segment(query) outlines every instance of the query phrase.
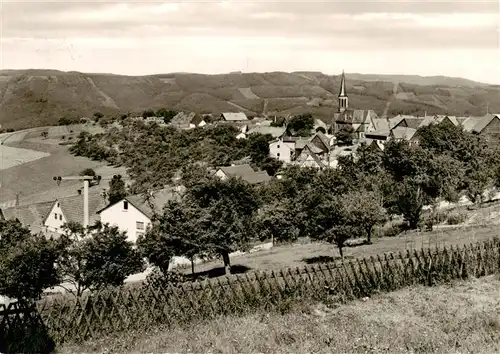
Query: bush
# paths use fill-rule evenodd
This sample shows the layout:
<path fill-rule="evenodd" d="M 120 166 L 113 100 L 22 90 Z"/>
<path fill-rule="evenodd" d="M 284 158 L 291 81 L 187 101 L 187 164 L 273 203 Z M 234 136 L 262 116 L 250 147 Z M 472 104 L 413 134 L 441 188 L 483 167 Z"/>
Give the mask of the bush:
<path fill-rule="evenodd" d="M 401 233 L 406 230 L 406 223 L 401 221 L 402 222 L 395 222 L 375 229 L 373 234 L 377 237 L 393 237 L 397 236 Z"/>
<path fill-rule="evenodd" d="M 448 215 L 447 220 L 446 220 L 449 225 L 455 225 L 460 224 L 466 221 L 468 216 L 466 212 L 464 211 L 454 211 Z"/>
<path fill-rule="evenodd" d="M 177 272 L 169 271 L 165 274 L 157 267 L 155 267 L 150 274 L 147 275 L 146 279 L 145 286 L 150 286 L 154 288 L 164 288 L 170 285 L 174 286 L 188 281 L 188 278 L 184 274 Z"/>

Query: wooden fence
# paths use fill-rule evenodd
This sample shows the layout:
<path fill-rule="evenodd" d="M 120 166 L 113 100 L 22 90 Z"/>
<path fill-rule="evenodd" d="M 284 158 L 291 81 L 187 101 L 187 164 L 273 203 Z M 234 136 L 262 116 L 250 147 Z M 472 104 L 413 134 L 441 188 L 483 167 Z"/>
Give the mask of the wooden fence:
<path fill-rule="evenodd" d="M 364 297 L 379 292 L 391 291 L 415 284 L 432 285 L 456 279 L 463 279 L 469 276 L 478 277 L 500 272 L 500 242 L 496 240 L 459 247 L 431 249 L 372 257 L 344 262 L 329 263 L 275 272 L 256 272 L 182 284 L 178 286 L 155 287 L 145 284 L 135 287 L 123 287 L 78 298 L 66 296 L 47 298 L 37 304 L 39 312 L 52 337 L 58 342 L 95 339 L 114 332 L 133 330 L 141 331 L 158 326 L 173 326 L 222 314 L 241 314 L 260 308 L 284 311 L 299 301 L 340 301 Z"/>

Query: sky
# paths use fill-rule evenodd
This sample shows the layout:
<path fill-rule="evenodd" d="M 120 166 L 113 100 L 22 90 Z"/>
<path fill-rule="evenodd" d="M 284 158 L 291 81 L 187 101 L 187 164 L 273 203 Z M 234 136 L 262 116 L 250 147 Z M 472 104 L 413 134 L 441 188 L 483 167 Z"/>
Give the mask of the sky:
<path fill-rule="evenodd" d="M 484 1 L 406 1 L 402 0 L 382 1 L 264 1 L 260 0 L 194 1 L 162 2 L 158 1 L 120 2 L 89 0 L 84 2 L 72 1 L 0 1 L 0 69 L 42 68 L 96 73 L 101 72 L 130 75 L 141 75 L 176 72 L 221 73 L 234 71 L 251 72 L 284 71 L 320 71 L 326 74 L 338 75 L 341 71 L 376 74 L 439 75 L 461 77 L 500 85 L 500 0 Z"/>

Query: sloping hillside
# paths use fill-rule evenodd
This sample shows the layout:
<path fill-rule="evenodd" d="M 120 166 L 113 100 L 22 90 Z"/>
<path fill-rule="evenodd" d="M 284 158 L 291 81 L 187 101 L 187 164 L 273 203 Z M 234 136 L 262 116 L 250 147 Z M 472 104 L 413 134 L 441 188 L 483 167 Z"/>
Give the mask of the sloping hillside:
<path fill-rule="evenodd" d="M 75 72 L 62 72 L 54 70 L 2 70 L 0 74 L 0 123 L 4 129 L 12 128 L 17 129 L 56 124 L 61 117 L 77 118 L 99 112 L 106 114 L 139 113 L 146 109 L 165 108 L 215 114 L 225 111 L 243 111 L 250 115 L 268 114 L 282 115 L 289 113 L 309 111 L 329 122 L 332 114 L 336 109 L 336 98 L 339 88 L 339 77 L 325 75 L 318 72 L 303 72 L 235 73 L 216 75 L 208 75 L 185 73 L 165 74 L 149 76 L 125 76 L 109 74 L 90 74 Z M 346 74 L 350 106 L 354 108 L 373 109 L 379 114 L 424 114 L 484 115 L 488 104 L 490 112 L 500 112 L 500 88 L 459 78 L 406 76 Z M 429 86 L 416 85 L 423 82 Z"/>

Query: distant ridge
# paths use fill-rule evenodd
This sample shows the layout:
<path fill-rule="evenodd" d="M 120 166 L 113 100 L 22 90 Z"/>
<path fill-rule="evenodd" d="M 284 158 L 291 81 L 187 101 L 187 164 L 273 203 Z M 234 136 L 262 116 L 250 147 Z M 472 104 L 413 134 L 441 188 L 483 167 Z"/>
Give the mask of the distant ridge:
<path fill-rule="evenodd" d="M 248 115 L 281 115 L 310 113 L 330 123 L 332 115 L 337 109 L 337 98 L 339 87 L 339 75 L 327 75 L 317 71 L 298 71 L 290 73 L 278 71 L 259 73 L 236 72 L 223 74 L 171 73 L 134 76 L 100 73 L 67 72 L 49 69 L 36 69 L 16 70 L 0 69 L 0 123 L 3 129 L 11 128 L 18 129 L 57 124 L 61 117 L 74 119 L 100 112 L 106 115 L 119 115 L 125 113 L 139 114 L 146 109 L 166 108 L 178 111 L 190 111 L 200 113 L 214 113 L 242 111 Z M 387 110 L 389 116 L 400 114 L 431 114 L 472 115 L 483 116 L 488 105 L 490 112 L 500 112 L 500 85 L 490 85 L 466 79 L 440 76 L 389 75 L 346 73 L 350 108 L 373 109 L 380 115 Z"/>

